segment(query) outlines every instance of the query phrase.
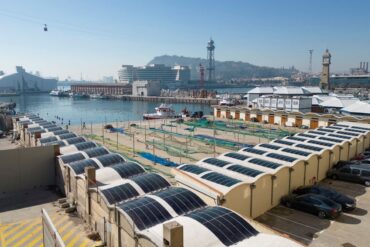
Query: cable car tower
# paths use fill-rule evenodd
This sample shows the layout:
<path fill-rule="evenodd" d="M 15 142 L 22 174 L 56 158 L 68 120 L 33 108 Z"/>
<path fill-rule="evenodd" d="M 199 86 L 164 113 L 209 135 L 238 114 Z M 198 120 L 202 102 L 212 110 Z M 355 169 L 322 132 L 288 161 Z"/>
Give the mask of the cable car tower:
<path fill-rule="evenodd" d="M 211 37 L 211 39 L 208 43 L 207 47 L 207 51 L 208 69 L 207 67 L 208 73 L 208 81 L 214 81 L 215 79 L 215 66 L 214 51 L 215 49 L 214 42 Z"/>

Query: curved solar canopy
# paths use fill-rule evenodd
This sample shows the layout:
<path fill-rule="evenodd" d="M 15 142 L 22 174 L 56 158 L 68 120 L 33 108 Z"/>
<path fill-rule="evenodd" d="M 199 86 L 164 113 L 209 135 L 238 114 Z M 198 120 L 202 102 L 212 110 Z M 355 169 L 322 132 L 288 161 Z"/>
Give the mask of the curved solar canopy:
<path fill-rule="evenodd" d="M 39 140 L 41 144 L 52 142 L 58 141 L 58 138 L 54 137 L 56 136 L 52 136 L 50 137 L 40 138 Z"/>
<path fill-rule="evenodd" d="M 110 166 L 114 164 L 120 163 L 125 161 L 119 154 L 113 153 L 110 153 L 95 157 L 96 159 L 100 161 L 101 164 L 105 167 Z"/>
<path fill-rule="evenodd" d="M 109 153 L 105 148 L 101 147 L 96 147 L 89 149 L 83 151 L 91 158 L 104 155 L 109 154 Z"/>
<path fill-rule="evenodd" d="M 93 142 L 82 142 L 78 143 L 74 144 L 74 145 L 77 149 L 78 150 L 84 150 L 96 147 L 97 145 Z"/>
<path fill-rule="evenodd" d="M 74 162 L 70 163 L 69 165 L 76 175 L 79 175 L 84 173 L 85 167 L 91 166 L 97 169 L 99 169 L 99 167 L 94 160 L 90 159 L 83 159 L 85 160 L 81 160 Z"/>
<path fill-rule="evenodd" d="M 169 212 L 163 207 L 161 203 L 152 198 L 148 197 L 143 197 L 138 199 L 137 199 L 120 204 L 117 206 L 121 209 L 131 218 L 139 230 L 143 230 L 156 225 L 172 218 Z"/>
<path fill-rule="evenodd" d="M 215 183 L 228 187 L 230 187 L 236 184 L 241 182 L 240 180 L 232 178 L 216 172 L 210 172 L 200 177 L 202 178 Z"/>
<path fill-rule="evenodd" d="M 60 135 L 70 133 L 68 130 L 65 130 L 64 129 L 60 130 L 52 131 L 54 135 Z"/>
<path fill-rule="evenodd" d="M 184 165 L 179 168 L 179 169 L 184 171 L 199 175 L 200 174 L 204 172 L 209 171 L 208 169 L 198 166 L 194 165 Z"/>
<path fill-rule="evenodd" d="M 142 188 L 142 190 L 146 193 L 154 191 L 165 188 L 170 186 L 169 182 L 159 175 L 154 173 L 146 173 L 148 174 L 139 175 L 131 178 L 132 182 L 133 181 Z"/>
<path fill-rule="evenodd" d="M 211 231 L 221 242 L 227 246 L 230 246 L 245 239 L 255 236 L 260 233 L 252 227 L 248 222 L 238 215 L 228 209 L 221 207 L 206 207 L 206 208 L 197 210 L 185 216 L 193 219 L 197 221 L 203 225 Z"/>
<path fill-rule="evenodd" d="M 68 138 L 64 140 L 69 144 L 74 144 L 83 142 L 87 142 L 86 141 L 83 137 L 71 137 L 73 138 Z"/>
<path fill-rule="evenodd" d="M 75 153 L 73 154 L 69 154 L 60 156 L 60 158 L 63 162 L 64 164 L 71 163 L 77 161 L 86 159 L 85 158 L 85 156 L 83 154 L 79 153 Z"/>
<path fill-rule="evenodd" d="M 186 189 L 178 187 L 171 187 L 169 188 L 152 194 L 159 197 L 168 203 L 174 210 L 178 215 L 181 215 L 202 207 L 205 207 L 206 205 L 202 199 L 199 196 L 192 192 Z"/>
<path fill-rule="evenodd" d="M 75 137 L 77 137 L 77 135 L 73 133 L 68 133 L 64 134 L 58 135 L 60 139 L 63 139 L 61 140 Z"/>
<path fill-rule="evenodd" d="M 111 166 L 109 167 L 113 169 L 123 178 L 128 178 L 145 172 L 145 171 L 142 167 L 137 164 L 133 162 L 125 162 L 123 163 L 119 163 Z"/>
<path fill-rule="evenodd" d="M 139 194 L 136 190 L 131 184 L 127 183 L 123 184 L 106 189 L 100 191 L 106 199 L 109 204 L 113 204 L 127 200 L 135 197 L 139 195 Z"/>

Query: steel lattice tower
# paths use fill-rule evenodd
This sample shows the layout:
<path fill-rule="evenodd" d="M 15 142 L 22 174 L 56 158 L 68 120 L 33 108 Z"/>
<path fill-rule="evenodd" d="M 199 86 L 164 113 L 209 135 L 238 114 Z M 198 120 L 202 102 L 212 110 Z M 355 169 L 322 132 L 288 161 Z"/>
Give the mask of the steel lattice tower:
<path fill-rule="evenodd" d="M 215 49 L 214 42 L 211 38 L 207 46 L 207 51 L 208 69 L 207 67 L 208 73 L 208 81 L 214 81 L 215 79 L 215 66 L 214 51 Z"/>

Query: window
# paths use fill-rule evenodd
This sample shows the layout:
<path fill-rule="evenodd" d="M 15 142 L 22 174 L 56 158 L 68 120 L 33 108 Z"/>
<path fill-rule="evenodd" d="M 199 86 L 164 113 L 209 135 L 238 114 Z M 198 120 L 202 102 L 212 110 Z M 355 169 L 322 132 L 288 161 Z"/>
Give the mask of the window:
<path fill-rule="evenodd" d="M 361 175 L 366 177 L 370 177 L 370 171 L 364 170 L 363 169 Z"/>
<path fill-rule="evenodd" d="M 359 169 L 352 169 L 352 174 L 355 175 L 360 175 L 360 173 L 361 173 Z"/>

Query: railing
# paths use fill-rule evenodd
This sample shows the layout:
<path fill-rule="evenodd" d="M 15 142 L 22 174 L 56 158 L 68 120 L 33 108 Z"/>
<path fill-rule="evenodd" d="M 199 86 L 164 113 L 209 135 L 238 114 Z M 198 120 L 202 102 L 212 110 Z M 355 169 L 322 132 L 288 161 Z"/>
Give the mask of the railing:
<path fill-rule="evenodd" d="M 57 230 L 51 220 L 45 209 L 42 209 L 41 213 L 42 217 L 43 235 L 43 246 L 46 247 L 65 247 L 65 245 Z"/>

